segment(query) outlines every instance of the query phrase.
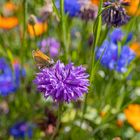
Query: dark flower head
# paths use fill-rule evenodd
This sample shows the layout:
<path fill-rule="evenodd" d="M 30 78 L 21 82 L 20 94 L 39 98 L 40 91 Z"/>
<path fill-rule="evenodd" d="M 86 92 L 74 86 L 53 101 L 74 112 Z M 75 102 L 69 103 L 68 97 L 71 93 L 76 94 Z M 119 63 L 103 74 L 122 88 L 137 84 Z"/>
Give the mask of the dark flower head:
<path fill-rule="evenodd" d="M 97 17 L 98 9 L 97 5 L 94 5 L 90 0 L 86 0 L 82 1 L 84 0 L 79 0 L 79 2 L 81 6 L 80 11 L 78 16 L 82 19 L 88 21 L 89 20 L 93 20 Z"/>
<path fill-rule="evenodd" d="M 12 69 L 6 62 L 4 58 L 0 58 L 0 95 L 5 96 L 6 96 L 10 93 L 15 92 L 19 86 L 20 82 L 20 68 L 19 64 L 14 64 L 13 67 L 13 72 Z"/>
<path fill-rule="evenodd" d="M 28 123 L 21 121 L 23 122 L 19 122 L 13 125 L 10 129 L 10 135 L 12 135 L 15 139 L 18 138 L 18 139 L 21 138 L 23 139 L 28 138 L 28 139 L 32 137 L 32 128 Z"/>
<path fill-rule="evenodd" d="M 84 93 L 87 93 L 89 84 L 89 80 L 87 79 L 89 76 L 85 71 L 86 69 L 81 66 L 75 67 L 74 67 L 73 63 L 69 63 L 69 64 L 65 66 L 64 64 L 59 61 L 58 60 L 54 66 L 50 68 L 46 68 L 40 71 L 37 75 L 34 81 L 39 91 L 44 93 L 44 97 L 46 98 L 51 97 L 54 101 L 59 102 L 68 102 L 68 104 L 71 100 L 75 100 L 74 101 L 81 97 Z"/>
<path fill-rule="evenodd" d="M 124 4 L 119 1 L 117 2 L 104 2 L 104 8 L 105 8 L 102 13 L 102 17 L 104 24 L 105 22 L 108 26 L 112 26 L 117 27 L 121 26 L 125 24 L 129 21 L 130 17 L 126 14 L 126 11 L 124 7 L 123 6 Z"/>
<path fill-rule="evenodd" d="M 114 33 L 115 33 L 119 32 L 117 28 L 117 32 L 116 30 L 114 31 L 113 32 L 110 36 L 110 40 L 105 40 L 102 46 L 101 47 L 97 49 L 96 54 L 96 59 L 100 59 L 101 56 L 101 64 L 106 67 L 110 69 L 111 70 L 116 70 L 118 72 L 123 73 L 127 71 L 127 67 L 130 63 L 135 57 L 135 53 L 127 46 L 126 45 L 125 43 L 123 47 L 122 45 L 119 51 L 119 48 L 118 43 L 121 39 L 122 38 L 124 37 L 123 32 L 122 33 L 121 38 L 117 36 L 121 35 L 120 34 L 116 34 L 116 39 L 114 35 Z"/>

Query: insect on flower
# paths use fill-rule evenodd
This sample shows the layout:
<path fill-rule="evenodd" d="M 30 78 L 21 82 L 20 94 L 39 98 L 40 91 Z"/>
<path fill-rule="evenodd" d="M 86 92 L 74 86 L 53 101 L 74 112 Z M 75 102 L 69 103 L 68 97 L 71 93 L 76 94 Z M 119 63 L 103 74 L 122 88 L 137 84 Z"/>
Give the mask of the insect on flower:
<path fill-rule="evenodd" d="M 53 59 L 50 58 L 39 50 L 33 50 L 32 54 L 38 68 L 41 69 L 45 68 L 46 67 L 51 67 L 54 63 Z"/>

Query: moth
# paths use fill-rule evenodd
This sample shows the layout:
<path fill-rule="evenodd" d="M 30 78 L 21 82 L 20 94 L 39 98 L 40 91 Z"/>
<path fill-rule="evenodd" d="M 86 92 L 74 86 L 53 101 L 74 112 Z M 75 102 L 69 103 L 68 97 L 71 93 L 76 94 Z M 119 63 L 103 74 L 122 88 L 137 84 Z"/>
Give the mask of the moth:
<path fill-rule="evenodd" d="M 54 60 L 49 57 L 39 50 L 33 50 L 32 53 L 34 59 L 36 63 L 36 66 L 39 68 L 37 69 L 41 69 L 53 66 L 54 64 Z"/>

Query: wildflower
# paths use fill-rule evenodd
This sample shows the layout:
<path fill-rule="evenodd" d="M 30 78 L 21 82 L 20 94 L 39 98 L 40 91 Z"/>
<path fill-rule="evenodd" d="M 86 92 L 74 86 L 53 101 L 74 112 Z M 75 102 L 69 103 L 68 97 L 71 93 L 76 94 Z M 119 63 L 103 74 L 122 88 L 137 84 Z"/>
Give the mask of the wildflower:
<path fill-rule="evenodd" d="M 80 5 L 81 5 L 80 11 L 78 15 L 78 16 L 82 18 L 81 19 L 88 21 L 89 20 L 93 20 L 97 17 L 98 9 L 97 5 L 93 4 L 90 0 L 82 1 L 84 0 L 79 0 Z"/>
<path fill-rule="evenodd" d="M 37 20 L 35 24 L 34 25 L 28 24 L 28 30 L 29 34 L 31 37 L 38 36 L 42 35 L 46 30 L 47 32 L 47 24 L 48 23 Z"/>
<path fill-rule="evenodd" d="M 92 3 L 98 6 L 100 1 L 101 0 L 91 0 Z"/>
<path fill-rule="evenodd" d="M 140 43 L 136 42 L 133 42 L 130 46 L 130 47 L 135 53 L 139 58 L 140 56 Z"/>
<path fill-rule="evenodd" d="M 71 17 L 79 17 L 84 20 L 86 20 L 86 21 L 95 19 L 97 15 L 98 9 L 97 5 L 93 4 L 94 3 L 90 0 L 74 0 L 68 1 L 70 0 L 66 0 L 64 1 L 64 5 L 65 13 L 66 13 Z M 58 0 L 56 4 L 59 9 L 60 7 L 60 2 L 59 4 Z"/>
<path fill-rule="evenodd" d="M 11 127 L 10 130 L 10 135 L 14 137 L 16 139 L 22 138 L 22 139 L 27 138 L 30 139 L 28 138 L 32 138 L 33 133 L 32 135 L 33 131 L 32 133 L 32 127 L 27 123 L 23 121 L 19 122 L 18 122 Z"/>
<path fill-rule="evenodd" d="M 36 16 L 32 15 L 31 14 L 28 20 L 29 25 L 30 25 L 34 26 L 37 22 L 37 20 Z"/>
<path fill-rule="evenodd" d="M 130 104 L 124 111 L 126 118 L 129 124 L 131 124 L 136 131 L 140 131 L 140 116 L 139 118 L 140 114 L 140 105 L 138 104 Z"/>
<path fill-rule="evenodd" d="M 46 38 L 48 39 L 43 39 L 40 43 L 39 41 L 40 50 L 45 53 L 48 52 L 49 52 L 51 58 L 52 57 L 53 58 L 58 56 L 59 52 L 60 44 L 55 38 Z"/>
<path fill-rule="evenodd" d="M 102 13 L 102 17 L 104 24 L 105 22 L 108 26 L 112 26 L 117 27 L 121 26 L 125 24 L 129 21 L 130 17 L 126 14 L 126 11 L 124 7 L 122 6 L 126 4 L 124 3 L 122 3 L 118 1 L 119 2 L 104 2 L 104 8 L 108 8 L 106 9 L 104 9 Z"/>
<path fill-rule="evenodd" d="M 8 29 L 6 30 L 11 29 L 17 26 L 18 25 L 18 21 L 17 17 L 4 17 L 0 16 L 0 28 L 4 29 Z"/>
<path fill-rule="evenodd" d="M 129 0 L 130 5 L 126 8 L 128 14 L 131 15 L 135 15 L 133 16 L 137 15 L 135 16 L 140 16 L 140 10 L 139 6 L 140 2 L 139 0 Z"/>
<path fill-rule="evenodd" d="M 119 72 L 123 73 L 127 71 L 127 67 L 131 61 L 135 58 L 135 53 L 125 44 L 123 47 L 122 45 L 119 51 L 118 41 L 122 41 L 123 36 L 123 32 L 122 34 L 116 34 L 116 38 L 114 35 L 114 32 L 122 32 L 120 31 L 116 31 L 119 29 L 115 30 L 113 32 L 110 36 L 109 40 L 105 40 L 103 44 L 100 48 L 97 49 L 96 54 L 96 59 L 100 59 L 101 57 L 101 64 L 106 67 L 112 70 L 115 70 Z M 126 39 L 127 42 L 125 43 L 128 43 L 128 39 Z"/>
<path fill-rule="evenodd" d="M 34 81 L 35 85 L 36 84 L 39 91 L 44 93 L 44 97 L 46 98 L 51 97 L 54 101 L 59 102 L 66 102 L 68 103 L 73 100 L 75 101 L 83 95 L 83 93 L 87 93 L 89 84 L 89 80 L 87 79 L 89 75 L 86 73 L 85 72 L 85 68 L 81 67 L 83 66 L 74 67 L 73 63 L 69 63 L 69 64 L 65 66 L 64 64 L 59 61 L 57 61 L 55 65 L 53 67 L 49 68 L 45 68 L 38 73 Z"/>
<path fill-rule="evenodd" d="M 80 2 L 79 4 L 78 0 L 74 0 L 68 1 L 70 0 L 65 0 L 64 2 L 64 6 L 65 12 L 69 14 L 69 16 L 74 17 L 75 15 L 76 17 L 79 12 L 80 10 Z"/>
<path fill-rule="evenodd" d="M 14 12 L 16 11 L 17 7 L 12 1 L 9 1 L 5 3 L 2 8 L 2 12 L 4 16 L 11 16 L 13 13 Z"/>
<path fill-rule="evenodd" d="M 6 62 L 4 58 L 0 58 L 0 73 L 1 71 L 0 76 L 0 95 L 2 96 L 6 96 L 11 93 L 16 91 L 19 86 L 20 82 L 20 68 L 17 64 L 16 67 L 14 64 L 14 73 L 13 73 L 11 68 L 10 67 Z"/>

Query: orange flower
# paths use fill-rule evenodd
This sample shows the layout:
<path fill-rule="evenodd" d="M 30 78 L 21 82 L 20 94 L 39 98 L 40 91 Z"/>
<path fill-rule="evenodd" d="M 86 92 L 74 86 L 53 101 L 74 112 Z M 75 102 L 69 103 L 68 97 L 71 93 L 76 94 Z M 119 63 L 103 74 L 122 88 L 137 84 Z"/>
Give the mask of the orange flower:
<path fill-rule="evenodd" d="M 130 2 L 130 6 L 128 6 L 127 11 L 129 15 L 138 15 L 139 17 L 140 13 L 140 7 L 139 9 L 140 0 L 128 0 L 126 1 Z M 127 0 L 123 0 L 125 1 Z"/>
<path fill-rule="evenodd" d="M 91 0 L 92 3 L 98 6 L 100 1 L 101 0 Z"/>
<path fill-rule="evenodd" d="M 4 17 L 0 16 L 0 28 L 5 29 L 11 29 L 17 26 L 18 25 L 18 21 L 17 17 Z"/>
<path fill-rule="evenodd" d="M 28 31 L 31 37 L 34 37 L 35 35 L 38 36 L 42 34 L 46 31 L 47 31 L 47 23 L 43 22 L 45 23 L 41 22 L 38 22 L 34 25 L 28 24 Z"/>
<path fill-rule="evenodd" d="M 124 122 L 123 120 L 119 119 L 116 121 L 117 126 L 121 128 L 123 126 Z"/>
<path fill-rule="evenodd" d="M 136 131 L 140 131 L 140 105 L 138 104 L 131 104 L 128 106 L 129 107 L 125 109 L 124 112 L 127 120 L 129 124 L 131 124 Z"/>
<path fill-rule="evenodd" d="M 17 7 L 16 6 L 15 4 L 10 1 L 8 2 L 7 2 L 3 5 L 3 9 L 9 11 L 10 12 L 11 10 L 11 12 L 15 11 Z"/>
<path fill-rule="evenodd" d="M 140 43 L 136 42 L 133 42 L 130 46 L 131 49 L 135 52 L 138 57 L 140 57 Z"/>

